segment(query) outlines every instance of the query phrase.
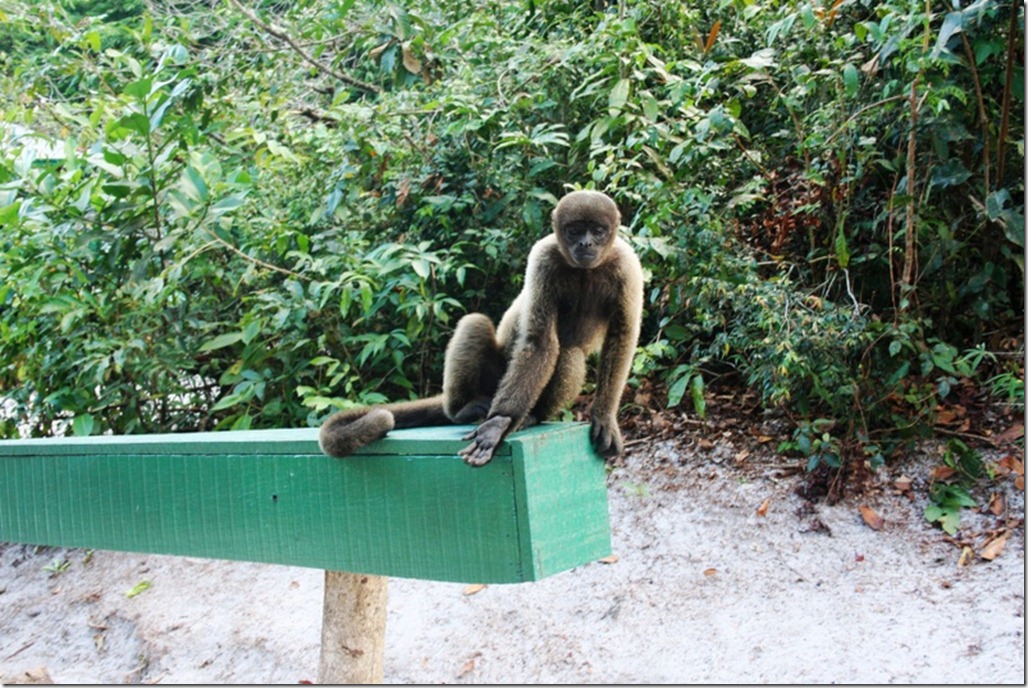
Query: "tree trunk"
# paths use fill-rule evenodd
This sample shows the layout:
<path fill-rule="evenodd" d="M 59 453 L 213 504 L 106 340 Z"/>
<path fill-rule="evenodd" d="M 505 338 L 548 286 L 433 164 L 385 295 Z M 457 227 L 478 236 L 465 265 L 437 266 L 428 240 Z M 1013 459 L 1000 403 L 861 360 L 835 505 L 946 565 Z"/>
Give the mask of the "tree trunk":
<path fill-rule="evenodd" d="M 318 684 L 358 684 L 381 683 L 383 679 L 383 656 L 387 601 L 387 577 L 326 570 L 325 578 L 322 632 Z"/>

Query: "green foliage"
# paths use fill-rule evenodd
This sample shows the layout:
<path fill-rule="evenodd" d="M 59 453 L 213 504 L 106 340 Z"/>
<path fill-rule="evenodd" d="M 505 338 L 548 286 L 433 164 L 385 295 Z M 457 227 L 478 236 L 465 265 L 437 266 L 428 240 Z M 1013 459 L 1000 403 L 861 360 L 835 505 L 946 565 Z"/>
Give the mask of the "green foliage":
<path fill-rule="evenodd" d="M 938 523 L 947 534 L 954 535 L 959 527 L 962 508 L 976 508 L 977 504 L 968 491 L 985 474 L 985 466 L 978 452 L 970 448 L 960 440 L 954 439 L 949 441 L 943 457 L 943 465 L 950 469 L 951 476 L 946 479 L 939 479 L 933 482 L 929 490 L 929 498 L 931 502 L 925 509 L 925 518 L 930 523 Z"/>
<path fill-rule="evenodd" d="M 1020 6 L 986 0 L 944 11 L 909 2 L 793 3 L 721 2 L 696 6 L 637 0 L 595 11 L 589 3 L 487 3 L 481 6 L 306 1 L 259 4 L 255 22 L 232 3 L 115 4 L 76 2 L 10 2 L 0 17 L 0 305 L 0 392 L 5 400 L 2 434 L 94 433 L 313 425 L 335 408 L 432 393 L 439 385 L 442 351 L 457 316 L 476 309 L 497 317 L 519 288 L 527 248 L 547 231 L 549 210 L 567 188 L 596 187 L 615 195 L 648 274 L 647 313 L 634 375 L 664 381 L 670 406 L 686 405 L 702 417 L 707 387 L 728 371 L 756 391 L 766 405 L 788 407 L 798 422 L 790 449 L 829 467 L 859 457 L 878 464 L 894 443 L 924 434 L 936 408 L 967 377 L 985 384 L 1002 402 L 1023 407 L 1023 370 L 1004 356 L 1023 349 L 1023 74 Z"/>
<path fill-rule="evenodd" d="M 52 563 L 43 567 L 43 570 L 49 573 L 51 578 L 56 577 L 70 568 L 70 561 L 63 559 L 55 559 Z"/>

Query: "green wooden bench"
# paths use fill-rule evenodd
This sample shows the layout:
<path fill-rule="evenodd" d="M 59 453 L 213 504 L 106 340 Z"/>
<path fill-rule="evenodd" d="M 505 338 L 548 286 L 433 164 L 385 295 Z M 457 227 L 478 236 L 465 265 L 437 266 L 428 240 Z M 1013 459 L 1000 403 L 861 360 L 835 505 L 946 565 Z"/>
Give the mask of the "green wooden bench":
<path fill-rule="evenodd" d="M 545 424 L 511 435 L 488 466 L 472 470 L 457 457 L 467 426 L 399 430 L 343 460 L 320 453 L 315 429 L 13 440 L 0 442 L 0 537 L 2 541 L 263 562 L 326 569 L 320 682 L 369 682 L 381 680 L 387 576 L 479 583 L 531 582 L 606 556 L 611 551 L 604 462 L 592 452 L 585 424 Z"/>

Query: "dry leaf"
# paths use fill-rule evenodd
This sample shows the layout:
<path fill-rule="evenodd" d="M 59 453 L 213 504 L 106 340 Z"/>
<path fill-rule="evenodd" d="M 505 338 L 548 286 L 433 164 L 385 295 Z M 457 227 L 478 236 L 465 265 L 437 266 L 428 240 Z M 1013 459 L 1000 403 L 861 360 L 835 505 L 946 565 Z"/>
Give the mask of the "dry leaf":
<path fill-rule="evenodd" d="M 1024 436 L 1024 426 L 1021 424 L 1016 424 L 992 439 L 998 444 L 1005 444 L 1016 441 L 1018 439 Z"/>
<path fill-rule="evenodd" d="M 402 49 L 402 62 L 405 69 L 413 74 L 420 74 L 422 70 L 421 62 L 418 60 L 410 50 L 408 46 L 404 45 Z"/>
<path fill-rule="evenodd" d="M 1012 455 L 1008 455 L 1001 460 L 998 464 L 998 467 L 1003 470 L 1003 474 L 1012 473 L 1023 476 L 1024 474 L 1024 467 L 1022 462 Z"/>
<path fill-rule="evenodd" d="M 736 463 L 741 463 L 745 461 L 749 457 L 751 452 L 748 450 L 743 450 L 735 455 L 734 459 Z"/>
<path fill-rule="evenodd" d="M 884 525 L 884 520 L 880 515 L 867 505 L 861 505 L 859 508 L 861 515 L 866 524 L 874 530 L 881 530 Z"/>
<path fill-rule="evenodd" d="M 466 586 L 463 590 L 463 595 L 468 596 L 473 595 L 479 592 L 488 586 L 485 584 L 471 584 Z"/>
<path fill-rule="evenodd" d="M 972 548 L 968 546 L 964 546 L 960 557 L 958 561 L 958 567 L 964 567 L 970 564 L 974 557 L 974 552 Z"/>
<path fill-rule="evenodd" d="M 713 442 L 705 438 L 701 438 L 698 442 L 699 448 L 705 450 L 711 450 L 715 446 Z"/>
<path fill-rule="evenodd" d="M 938 424 L 944 425 L 951 424 L 957 420 L 957 414 L 948 409 L 941 409 L 936 415 L 935 421 Z"/>
<path fill-rule="evenodd" d="M 1025 489 L 1025 478 L 1023 475 L 1019 475 L 1014 482 L 1015 487 L 1023 492 Z"/>
<path fill-rule="evenodd" d="M 708 577 L 715 575 L 717 573 L 717 569 L 712 567 L 711 568 L 704 569 L 703 574 Z"/>
<path fill-rule="evenodd" d="M 988 509 L 996 516 L 1000 516 L 1004 513 L 1005 507 L 1004 499 L 1001 493 L 993 493 L 990 499 Z"/>
<path fill-rule="evenodd" d="M 956 470 L 954 468 L 947 466 L 936 466 L 931 473 L 931 478 L 934 480 L 946 480 L 952 477 L 956 474 Z"/>
<path fill-rule="evenodd" d="M 769 507 L 771 501 L 771 497 L 767 497 L 756 510 L 756 514 L 761 517 L 765 516 Z"/>
<path fill-rule="evenodd" d="M 721 28 L 721 21 L 717 20 L 713 26 L 707 38 L 703 51 L 704 53 L 708 53 L 712 48 Z"/>
<path fill-rule="evenodd" d="M 894 481 L 895 488 L 901 492 L 906 492 L 910 490 L 912 485 L 912 479 L 904 475 L 902 475 Z"/>
<path fill-rule="evenodd" d="M 980 554 L 982 558 L 990 561 L 993 560 L 1001 554 L 1006 544 L 1009 534 L 1006 530 L 1001 536 L 994 539 L 983 548 Z"/>
<path fill-rule="evenodd" d="M 599 563 L 608 564 L 613 564 L 619 561 L 619 556 L 616 554 L 612 554 L 598 560 Z"/>
<path fill-rule="evenodd" d="M 756 440 L 760 443 L 765 444 L 773 441 L 775 439 L 771 436 L 763 435 L 757 435 Z"/>

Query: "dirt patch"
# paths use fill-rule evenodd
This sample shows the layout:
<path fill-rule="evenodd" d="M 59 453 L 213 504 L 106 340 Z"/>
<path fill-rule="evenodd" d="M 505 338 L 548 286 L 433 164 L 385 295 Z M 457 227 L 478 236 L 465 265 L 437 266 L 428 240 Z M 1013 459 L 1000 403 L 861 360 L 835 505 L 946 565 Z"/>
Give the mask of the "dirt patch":
<path fill-rule="evenodd" d="M 938 462 L 939 444 L 926 444 L 918 453 L 873 474 L 867 490 L 830 506 L 797 495 L 804 473 L 776 455 L 758 432 L 701 444 L 698 437 L 636 442 L 610 477 L 610 511 L 616 562 L 589 564 L 536 583 L 475 588 L 460 584 L 391 579 L 385 667 L 387 683 L 616 683 L 811 682 L 1024 683 L 1024 498 L 1010 481 L 994 481 L 985 490 L 1003 492 L 1004 513 L 968 512 L 956 537 L 950 538 L 924 521 L 926 475 Z M 0 674 L 10 678 L 40 666 L 61 683 L 295 683 L 316 678 L 323 574 L 311 569 L 171 557 L 5 545 L 0 553 Z M 988 532 L 1007 531 L 1006 547 L 992 562 L 979 557 Z M 859 507 L 868 506 L 882 519 L 881 530 L 870 528 Z M 913 479 L 912 490 L 897 490 L 895 482 L 903 474 Z M 151 585 L 133 597 L 125 595 L 145 581 Z M 976 552 L 959 566 L 964 546 Z"/>

